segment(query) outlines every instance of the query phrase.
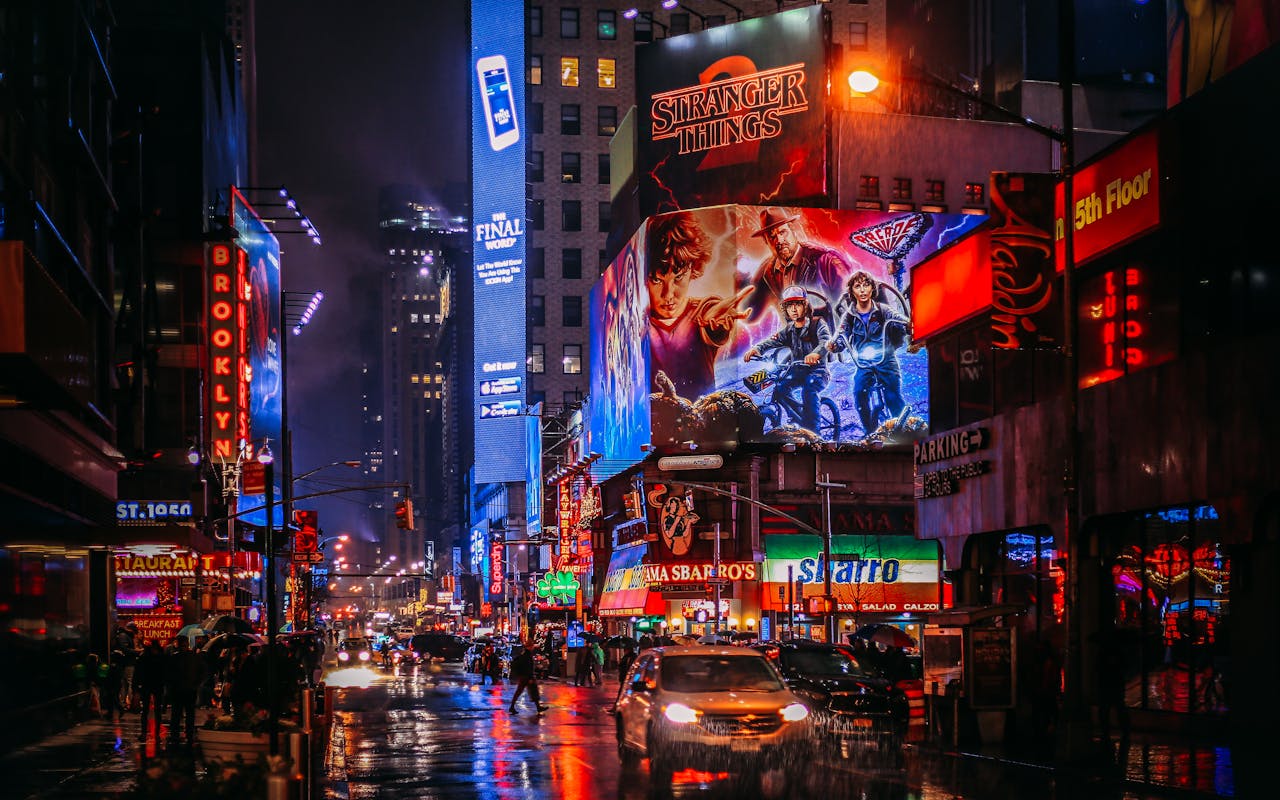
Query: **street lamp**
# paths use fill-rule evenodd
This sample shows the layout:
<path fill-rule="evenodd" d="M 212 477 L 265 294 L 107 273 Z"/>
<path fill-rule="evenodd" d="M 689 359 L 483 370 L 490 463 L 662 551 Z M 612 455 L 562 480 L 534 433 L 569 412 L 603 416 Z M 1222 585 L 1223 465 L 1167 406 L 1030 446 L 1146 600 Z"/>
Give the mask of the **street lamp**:
<path fill-rule="evenodd" d="M 1063 548 L 1067 554 L 1063 616 L 1066 633 L 1063 670 L 1065 676 L 1063 715 L 1059 743 L 1065 757 L 1075 757 L 1091 744 L 1086 732 L 1089 722 L 1083 704 L 1082 623 L 1079 607 L 1080 560 L 1084 551 L 1077 535 L 1080 513 L 1077 469 L 1080 461 L 1079 382 L 1076 354 L 1077 338 L 1074 226 L 1070 221 L 1073 198 L 1075 45 L 1076 28 L 1073 2 L 1058 2 L 1058 69 L 1062 116 L 1061 129 L 1056 130 L 927 74 L 925 80 L 941 89 L 961 95 L 988 110 L 1000 113 L 1057 143 L 1060 149 L 1060 175 L 1065 223 L 1062 227 L 1062 279 L 1063 359 L 1066 429 L 1063 480 Z"/>

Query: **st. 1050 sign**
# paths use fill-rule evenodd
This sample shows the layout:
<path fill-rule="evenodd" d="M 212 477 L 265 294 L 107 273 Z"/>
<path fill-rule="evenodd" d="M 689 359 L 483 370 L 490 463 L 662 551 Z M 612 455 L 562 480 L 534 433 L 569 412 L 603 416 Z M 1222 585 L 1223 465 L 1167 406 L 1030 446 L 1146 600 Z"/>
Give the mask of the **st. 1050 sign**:
<path fill-rule="evenodd" d="M 192 503 L 188 501 L 159 502 L 139 501 L 118 501 L 116 512 L 117 521 L 122 524 L 140 524 L 190 520 L 192 516 Z"/>

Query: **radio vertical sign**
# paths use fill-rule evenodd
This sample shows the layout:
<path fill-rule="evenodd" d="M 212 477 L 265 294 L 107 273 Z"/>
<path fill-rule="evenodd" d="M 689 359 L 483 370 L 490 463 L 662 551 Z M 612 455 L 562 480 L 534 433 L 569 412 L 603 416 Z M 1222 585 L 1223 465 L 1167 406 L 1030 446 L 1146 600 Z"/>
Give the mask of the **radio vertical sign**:
<path fill-rule="evenodd" d="M 214 462 L 234 462 L 238 454 L 238 441 L 248 438 L 247 380 L 249 367 L 245 357 L 247 345 L 247 309 L 245 299 L 247 291 L 246 265 L 242 252 L 225 243 L 216 243 L 208 247 L 207 258 L 208 269 L 207 322 L 209 361 L 208 370 L 208 441 Z"/>
<path fill-rule="evenodd" d="M 473 0 L 471 17 L 472 155 L 473 198 L 474 364 L 475 468 L 478 483 L 515 482 L 526 479 L 526 432 L 519 413 L 523 406 L 526 373 L 525 294 L 525 237 L 524 4 L 518 0 Z M 494 402 L 495 395 L 506 395 L 502 401 Z"/>

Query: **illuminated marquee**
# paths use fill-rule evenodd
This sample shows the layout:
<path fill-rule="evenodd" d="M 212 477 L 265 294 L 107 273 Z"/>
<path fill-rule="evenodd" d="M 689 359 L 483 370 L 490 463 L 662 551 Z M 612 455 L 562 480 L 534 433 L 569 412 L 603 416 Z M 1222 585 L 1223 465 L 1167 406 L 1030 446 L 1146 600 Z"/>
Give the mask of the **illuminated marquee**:
<path fill-rule="evenodd" d="M 691 564 L 647 564 L 643 566 L 644 582 L 649 585 L 680 584 L 705 581 L 718 576 L 714 563 L 693 563 Z M 719 577 L 730 581 L 757 580 L 759 576 L 756 563 L 751 562 L 719 564 Z"/>
<path fill-rule="evenodd" d="M 490 546 L 490 556 L 489 587 L 488 592 L 492 597 L 504 594 L 504 567 L 503 563 L 504 553 L 504 542 L 495 539 Z"/>
<path fill-rule="evenodd" d="M 1099 160 L 1080 169 L 1072 178 L 1073 261 L 1077 267 L 1093 257 L 1124 243 L 1160 224 L 1159 170 L 1158 144 L 1155 131 L 1133 137 Z M 1055 191 L 1055 219 L 1054 236 L 1057 269 L 1061 272 L 1065 257 L 1065 223 L 1063 185 L 1059 184 Z"/>
<path fill-rule="evenodd" d="M 209 429 L 208 440 L 213 458 L 220 461 L 235 461 L 238 451 L 237 443 L 249 437 L 249 405 L 248 401 L 250 370 L 247 359 L 247 303 L 250 291 L 246 276 L 246 260 L 243 252 L 225 244 L 215 244 L 208 251 L 209 276 L 207 320 L 209 353 L 208 382 L 209 388 L 208 409 Z"/>
<path fill-rule="evenodd" d="M 200 560 L 198 555 L 192 551 L 142 548 L 116 553 L 114 557 L 115 574 L 119 577 L 194 577 Z"/>
<path fill-rule="evenodd" d="M 779 117 L 809 110 L 809 101 L 805 88 L 805 64 L 798 63 L 656 94 L 652 98 L 651 113 L 653 141 L 677 138 L 681 155 L 740 143 L 778 137 L 784 131 Z M 720 71 L 714 64 L 707 72 L 714 75 Z M 743 56 L 732 57 L 746 62 Z"/>

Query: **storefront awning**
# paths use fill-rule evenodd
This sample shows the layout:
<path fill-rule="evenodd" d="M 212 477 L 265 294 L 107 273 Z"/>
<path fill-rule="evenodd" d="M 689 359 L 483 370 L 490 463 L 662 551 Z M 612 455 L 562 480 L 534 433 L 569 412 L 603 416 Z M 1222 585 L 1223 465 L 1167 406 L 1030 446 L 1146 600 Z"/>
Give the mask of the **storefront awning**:
<path fill-rule="evenodd" d="M 650 590 L 644 579 L 641 561 L 646 548 L 642 545 L 616 550 L 611 557 L 598 612 L 600 616 L 636 616 L 645 615 L 647 606 L 651 605 Z M 661 613 L 660 595 L 657 601 L 658 613 Z"/>

